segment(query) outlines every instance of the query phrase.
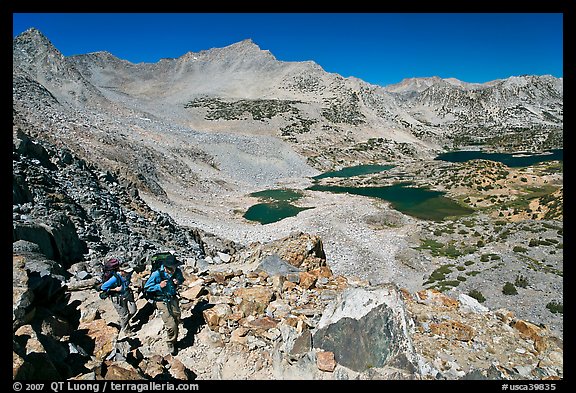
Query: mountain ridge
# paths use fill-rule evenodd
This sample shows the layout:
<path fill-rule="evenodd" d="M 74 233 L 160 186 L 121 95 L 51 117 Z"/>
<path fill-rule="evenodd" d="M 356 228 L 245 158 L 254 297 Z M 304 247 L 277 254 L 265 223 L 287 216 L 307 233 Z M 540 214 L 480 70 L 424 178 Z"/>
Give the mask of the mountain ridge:
<path fill-rule="evenodd" d="M 63 57 L 71 58 L 80 57 L 91 55 L 102 55 L 134 65 L 152 65 L 167 61 L 179 61 L 189 60 L 200 55 L 205 56 L 215 53 L 239 52 L 246 55 L 247 52 L 263 54 L 280 63 L 309 63 L 322 68 L 319 64 L 312 60 L 300 61 L 280 61 L 268 50 L 264 50 L 250 38 L 245 39 L 220 47 L 216 47 L 207 49 L 203 49 L 197 52 L 189 51 L 177 57 L 167 58 L 161 58 L 155 62 L 133 62 L 121 58 L 106 50 L 102 50 L 81 54 L 77 54 Z M 374 84 L 362 81 L 365 83 L 393 90 L 409 83 L 414 83 L 421 86 L 430 87 L 431 84 L 443 81 L 455 86 L 470 86 L 481 87 L 485 85 L 491 85 L 508 80 L 521 80 L 525 78 L 544 77 L 557 79 L 563 81 L 563 77 L 555 77 L 549 74 L 536 75 L 528 74 L 522 74 L 520 75 L 512 75 L 507 78 L 501 78 L 480 83 L 463 81 L 452 77 L 444 78 L 434 75 L 423 77 L 406 77 L 399 82 L 385 85 Z M 57 49 L 52 43 L 41 31 L 34 27 L 31 27 L 14 38 L 16 43 L 22 40 L 35 42 L 35 45 L 45 45 Z M 355 76 L 341 78 L 363 80 Z M 416 89 L 422 89 L 417 86 Z"/>

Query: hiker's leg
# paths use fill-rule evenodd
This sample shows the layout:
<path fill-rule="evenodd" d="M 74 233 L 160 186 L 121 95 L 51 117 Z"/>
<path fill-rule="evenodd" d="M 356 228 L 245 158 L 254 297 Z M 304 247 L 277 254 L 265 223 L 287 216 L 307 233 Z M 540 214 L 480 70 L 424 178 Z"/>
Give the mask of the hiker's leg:
<path fill-rule="evenodd" d="M 129 315 L 129 320 L 135 315 L 137 311 L 137 307 L 135 302 L 133 301 L 128 301 L 127 303 L 127 307 Z"/>
<path fill-rule="evenodd" d="M 169 342 L 173 342 L 177 340 L 178 327 L 173 316 L 172 316 L 168 306 L 162 301 L 157 301 L 156 305 L 166 328 L 167 334 L 167 338 Z"/>
<path fill-rule="evenodd" d="M 170 304 L 171 309 L 174 323 L 174 343 L 177 341 L 178 337 L 180 320 L 181 316 L 181 311 L 179 305 L 178 299 L 174 297 L 174 298 L 171 299 Z"/>
<path fill-rule="evenodd" d="M 132 293 L 129 293 L 126 298 L 126 302 L 128 311 L 130 318 L 135 315 L 137 311 L 137 307 L 135 302 L 134 297 Z"/>
<path fill-rule="evenodd" d="M 124 300 L 119 296 L 116 296 L 112 297 L 112 302 L 119 316 L 120 322 L 120 330 L 124 330 L 127 325 L 128 321 L 130 317 L 126 304 L 125 300 Z"/>

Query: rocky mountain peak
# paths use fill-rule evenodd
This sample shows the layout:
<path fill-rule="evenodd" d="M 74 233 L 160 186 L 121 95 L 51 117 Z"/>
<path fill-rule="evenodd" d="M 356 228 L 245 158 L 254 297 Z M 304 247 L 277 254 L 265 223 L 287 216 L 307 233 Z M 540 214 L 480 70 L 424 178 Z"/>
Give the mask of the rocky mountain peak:
<path fill-rule="evenodd" d="M 46 45 L 53 45 L 50 41 L 42 32 L 35 28 L 31 27 L 17 36 L 14 40 L 14 44 L 21 42 L 32 42 L 37 45 L 42 43 Z"/>
<path fill-rule="evenodd" d="M 45 35 L 35 28 L 30 28 L 13 39 L 13 47 L 14 65 L 19 65 L 26 63 L 34 62 L 49 56 L 55 57 L 61 60 L 63 56 L 60 52 Z"/>
<path fill-rule="evenodd" d="M 220 48 L 215 48 L 211 49 L 206 52 L 209 58 L 215 57 L 240 58 L 247 60 L 253 60 L 262 58 L 264 59 L 276 61 L 276 58 L 267 50 L 263 50 L 251 39 L 246 39 L 239 42 Z"/>
<path fill-rule="evenodd" d="M 268 50 L 261 50 L 251 39 L 247 39 L 227 46 L 208 49 L 197 52 L 190 51 L 177 58 L 171 59 L 163 59 L 154 64 L 143 64 L 157 71 L 161 70 L 162 74 L 166 75 L 175 72 L 179 75 L 185 76 L 195 74 L 199 72 L 206 74 L 204 79 L 213 72 L 220 77 L 224 73 L 234 73 L 248 71 L 254 73 L 268 68 L 274 69 L 281 64 Z"/>
<path fill-rule="evenodd" d="M 80 101 L 91 105 L 101 105 L 106 101 L 100 92 L 91 84 L 85 78 L 77 69 L 74 64 L 57 49 L 48 38 L 35 28 L 30 28 L 13 39 L 13 70 L 16 74 L 21 73 L 36 81 L 49 90 L 59 102 L 67 101 L 75 105 Z"/>
<path fill-rule="evenodd" d="M 233 49 L 231 48 L 238 49 L 244 49 L 261 50 L 261 48 L 250 38 L 248 38 L 241 41 L 235 43 L 228 46 L 228 48 Z"/>
<path fill-rule="evenodd" d="M 127 60 L 121 59 L 110 52 L 106 51 L 98 51 L 80 55 L 74 55 L 69 57 L 74 66 L 78 69 L 81 74 L 86 75 L 90 75 L 89 69 L 91 65 L 96 65 L 102 68 L 116 67 L 114 68 L 130 67 L 134 65 L 134 64 Z"/>
<path fill-rule="evenodd" d="M 462 89 L 473 89 L 481 87 L 481 84 L 477 83 L 472 83 L 464 82 L 458 79 L 454 78 L 445 78 L 444 81 L 452 85 Z"/>
<path fill-rule="evenodd" d="M 385 91 L 397 93 L 413 91 L 418 92 L 425 90 L 434 84 L 437 84 L 443 80 L 437 76 L 432 77 L 422 77 L 404 78 L 401 82 L 394 84 L 386 86 Z"/>
<path fill-rule="evenodd" d="M 89 53 L 88 53 L 84 56 L 89 57 L 96 58 L 100 59 L 104 61 L 126 61 L 120 59 L 108 51 L 97 51 Z"/>

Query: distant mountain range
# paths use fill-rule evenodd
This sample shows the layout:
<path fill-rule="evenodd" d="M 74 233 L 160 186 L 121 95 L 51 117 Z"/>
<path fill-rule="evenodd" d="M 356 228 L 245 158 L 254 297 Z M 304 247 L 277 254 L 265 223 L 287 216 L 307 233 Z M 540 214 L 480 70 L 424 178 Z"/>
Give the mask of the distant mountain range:
<path fill-rule="evenodd" d="M 13 39 L 14 112 L 31 122 L 41 125 L 57 140 L 69 138 L 68 144 L 77 144 L 79 153 L 104 154 L 103 160 L 116 160 L 113 145 L 123 146 L 137 163 L 141 157 L 137 141 L 154 136 L 161 138 L 171 133 L 216 132 L 238 135 L 278 137 L 307 159 L 309 164 L 321 170 L 353 162 L 382 162 L 432 156 L 443 150 L 472 145 L 491 150 L 514 151 L 539 151 L 563 146 L 563 79 L 550 76 L 525 75 L 480 84 L 468 83 L 451 78 L 408 78 L 397 84 L 386 86 L 371 85 L 359 79 L 326 72 L 315 62 L 280 62 L 268 51 L 262 50 L 250 39 L 222 48 L 215 48 L 153 63 L 132 64 L 105 51 L 64 57 L 39 30 L 30 29 Z M 143 162 L 135 172 L 152 171 Z"/>

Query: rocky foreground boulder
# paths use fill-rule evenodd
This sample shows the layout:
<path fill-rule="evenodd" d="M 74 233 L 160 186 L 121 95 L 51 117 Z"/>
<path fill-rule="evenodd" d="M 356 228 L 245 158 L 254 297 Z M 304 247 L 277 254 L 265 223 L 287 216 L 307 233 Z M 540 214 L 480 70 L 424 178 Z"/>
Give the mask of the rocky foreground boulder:
<path fill-rule="evenodd" d="M 288 262 L 278 258 L 276 267 L 280 266 L 285 272 L 269 274 L 265 269 L 245 271 L 221 265 L 209 270 L 201 270 L 192 264 L 182 265 L 186 280 L 180 293 L 183 313 L 179 355 L 168 355 L 161 319 L 155 316 L 154 308 L 145 299 L 138 299 L 139 312 L 132 321 L 138 332 L 129 337 L 119 336 L 116 314 L 110 303 L 99 299 L 93 290 L 67 291 L 64 281 L 60 291 L 26 287 L 25 281 L 20 282 L 19 299 L 14 298 L 14 310 L 28 310 L 16 313 L 19 327 L 14 331 L 13 375 L 16 379 L 224 379 L 563 379 L 563 344 L 543 327 L 515 318 L 511 312 L 504 310 L 490 311 L 465 294 L 457 300 L 432 289 L 412 294 L 391 284 L 372 286 L 365 282 L 332 275 L 326 265 L 305 271 L 292 271 Z M 40 254 L 14 251 L 15 278 L 28 274 L 26 265 L 46 258 Z M 263 265 L 268 266 L 271 255 L 262 255 Z M 51 298 L 50 306 L 37 300 Z"/>
<path fill-rule="evenodd" d="M 21 241 L 14 248 L 14 322 L 18 328 L 14 330 L 13 377 L 17 379 L 234 379 L 559 379 L 563 377 L 563 344 L 544 328 L 516 318 L 507 310 L 490 311 L 465 294 L 456 299 L 434 290 L 425 290 L 412 294 L 391 284 L 372 286 L 366 282 L 333 275 L 325 262 L 306 271 L 277 256 L 284 253 L 303 261 L 312 249 L 318 250 L 320 243 L 310 243 L 314 237 L 307 234 L 295 234 L 277 242 L 272 254 L 270 245 L 252 244 L 252 252 L 259 255 L 256 269 L 246 271 L 221 264 L 207 269 L 188 260 L 182 267 L 186 281 L 180 293 L 183 313 L 179 355 L 170 356 L 163 338 L 162 321 L 154 315 L 154 307 L 144 299 L 138 299 L 139 313 L 132 319 L 138 332 L 132 337 L 119 337 L 116 313 L 110 303 L 97 297 L 96 291 L 88 289 L 69 291 L 65 281 L 56 280 L 57 285 L 32 285 L 35 266 L 46 264 L 46 256 L 24 248 Z M 144 270 L 135 278 L 146 276 L 150 271 Z"/>

